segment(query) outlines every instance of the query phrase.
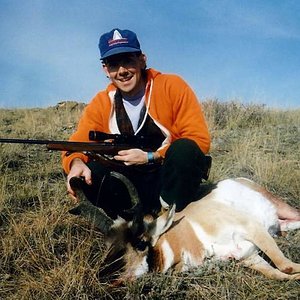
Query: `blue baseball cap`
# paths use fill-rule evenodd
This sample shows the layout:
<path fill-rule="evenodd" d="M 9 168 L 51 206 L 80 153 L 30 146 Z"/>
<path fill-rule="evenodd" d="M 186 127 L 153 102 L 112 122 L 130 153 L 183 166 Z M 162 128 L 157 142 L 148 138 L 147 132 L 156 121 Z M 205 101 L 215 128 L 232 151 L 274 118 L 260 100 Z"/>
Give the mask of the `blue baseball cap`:
<path fill-rule="evenodd" d="M 109 32 L 104 34 L 100 37 L 99 44 L 100 54 L 102 60 L 110 56 L 122 53 L 141 52 L 140 44 L 135 33 L 129 30 L 123 30 L 116 28 Z"/>

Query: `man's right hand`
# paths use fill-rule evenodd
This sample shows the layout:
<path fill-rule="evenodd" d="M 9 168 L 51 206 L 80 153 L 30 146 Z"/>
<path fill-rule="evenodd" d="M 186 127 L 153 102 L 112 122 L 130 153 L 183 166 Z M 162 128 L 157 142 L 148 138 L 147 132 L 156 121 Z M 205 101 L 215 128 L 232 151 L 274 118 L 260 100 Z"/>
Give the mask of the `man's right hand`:
<path fill-rule="evenodd" d="M 91 170 L 88 167 L 81 159 L 77 158 L 75 158 L 72 162 L 70 171 L 67 177 L 67 190 L 73 200 L 76 201 L 76 193 L 72 189 L 69 182 L 70 178 L 75 177 L 83 177 L 85 178 L 85 182 L 90 185 L 92 184 L 91 174 Z"/>

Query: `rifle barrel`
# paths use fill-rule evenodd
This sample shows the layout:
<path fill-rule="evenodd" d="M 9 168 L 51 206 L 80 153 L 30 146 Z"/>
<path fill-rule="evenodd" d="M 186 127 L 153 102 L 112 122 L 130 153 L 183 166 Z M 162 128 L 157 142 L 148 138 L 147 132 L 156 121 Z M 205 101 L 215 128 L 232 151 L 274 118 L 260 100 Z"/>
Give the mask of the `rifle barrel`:
<path fill-rule="evenodd" d="M 47 144 L 51 141 L 47 140 L 42 140 L 26 139 L 22 139 L 6 138 L 0 138 L 0 143 L 11 143 L 28 144 Z"/>
<path fill-rule="evenodd" d="M 1 138 L 0 139 L 0 143 L 10 143 L 38 145 L 46 145 L 47 149 L 50 150 L 64 151 L 73 152 L 91 152 L 105 154 L 115 155 L 118 151 L 130 149 L 135 148 L 145 148 L 140 145 L 135 145 L 122 143 L 110 142 L 84 142 L 62 141 L 45 140 L 25 139 Z"/>

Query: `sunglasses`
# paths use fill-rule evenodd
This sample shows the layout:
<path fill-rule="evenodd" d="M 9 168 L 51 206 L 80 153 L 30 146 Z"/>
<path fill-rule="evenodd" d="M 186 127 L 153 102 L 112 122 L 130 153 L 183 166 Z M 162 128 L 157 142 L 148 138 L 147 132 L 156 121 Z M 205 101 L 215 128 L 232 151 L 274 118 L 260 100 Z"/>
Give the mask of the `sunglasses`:
<path fill-rule="evenodd" d="M 122 66 L 131 66 L 136 64 L 139 54 L 135 53 L 133 54 L 129 54 L 115 55 L 114 57 L 108 58 L 103 61 L 104 65 L 109 68 L 116 68 Z"/>

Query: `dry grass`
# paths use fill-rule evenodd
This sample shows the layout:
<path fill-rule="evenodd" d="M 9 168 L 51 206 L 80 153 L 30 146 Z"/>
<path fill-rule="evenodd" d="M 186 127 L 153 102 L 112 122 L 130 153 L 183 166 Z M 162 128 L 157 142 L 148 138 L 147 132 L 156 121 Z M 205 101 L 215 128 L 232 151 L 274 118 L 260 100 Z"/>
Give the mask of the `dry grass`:
<path fill-rule="evenodd" d="M 66 194 L 65 179 L 60 166 L 60 154 L 56 152 L 49 153 L 40 146 L 0 145 L 0 235 L 0 299 L 169 299 L 298 299 L 300 292 L 299 282 L 279 282 L 267 279 L 261 275 L 243 268 L 234 262 L 204 266 L 192 272 L 181 274 L 149 274 L 122 287 L 112 287 L 97 278 L 97 272 L 101 265 L 104 248 L 101 234 L 92 228 L 82 219 L 69 215 L 68 211 L 72 205 Z M 225 104 L 211 99 L 203 104 L 213 138 L 212 150 L 213 164 L 210 180 L 214 181 L 228 177 L 245 176 L 262 184 L 294 206 L 300 206 L 299 156 L 300 134 L 300 110 L 288 111 L 275 111 L 262 106 L 251 105 L 245 106 L 234 102 Z M 75 128 L 83 106 L 72 102 L 65 105 L 44 109 L 0 110 L 0 136 L 5 137 L 66 139 Z M 295 261 L 300 262 L 300 232 L 295 232 L 276 240 L 285 255 Z"/>

